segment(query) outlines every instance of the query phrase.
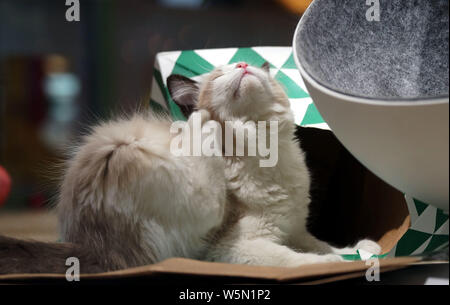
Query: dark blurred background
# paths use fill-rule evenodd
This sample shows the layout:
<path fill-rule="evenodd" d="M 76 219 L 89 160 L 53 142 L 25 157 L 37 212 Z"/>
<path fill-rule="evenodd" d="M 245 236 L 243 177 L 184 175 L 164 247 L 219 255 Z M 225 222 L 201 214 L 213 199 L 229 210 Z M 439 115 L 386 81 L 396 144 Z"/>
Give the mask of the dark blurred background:
<path fill-rule="evenodd" d="M 224 0 L 220 1 L 186 0 L 80 0 L 80 21 L 68 22 L 65 17 L 68 7 L 65 0 L 0 0 L 0 164 L 10 175 L 12 182 L 11 192 L 1 210 L 42 207 L 49 203 L 56 192 L 55 178 L 59 176 L 57 165 L 67 147 L 82 133 L 86 126 L 120 111 L 129 111 L 141 105 L 148 106 L 155 55 L 162 51 L 228 47 L 271 46 L 290 46 L 296 24 L 308 0 Z"/>

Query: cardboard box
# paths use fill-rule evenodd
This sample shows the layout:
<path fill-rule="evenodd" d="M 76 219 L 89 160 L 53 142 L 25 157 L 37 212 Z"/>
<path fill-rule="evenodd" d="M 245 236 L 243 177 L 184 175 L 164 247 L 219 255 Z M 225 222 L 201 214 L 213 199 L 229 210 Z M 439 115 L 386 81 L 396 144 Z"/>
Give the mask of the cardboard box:
<path fill-rule="evenodd" d="M 152 265 L 105 273 L 80 275 L 80 282 L 85 284 L 99 282 L 106 283 L 135 283 L 180 285 L 187 284 L 274 284 L 284 283 L 307 284 L 321 284 L 363 276 L 367 273 L 368 266 L 362 261 L 307 265 L 295 268 L 269 267 L 212 263 L 180 258 L 174 258 Z M 0 275 L 0 283 L 65 283 L 66 279 L 64 274 L 13 274 L 9 275 Z M 380 272 L 384 272 L 396 270 L 419 263 L 420 259 L 415 257 L 406 257 L 380 260 Z"/>
<path fill-rule="evenodd" d="M 338 142 L 314 105 L 295 66 L 290 47 L 255 47 L 166 52 L 157 54 L 152 85 L 151 105 L 155 111 L 167 111 L 176 119 L 185 119 L 177 106 L 170 98 L 166 84 L 167 77 L 171 74 L 180 74 L 196 79 L 219 65 L 241 61 L 258 66 L 267 61 L 271 64 L 271 73 L 286 89 L 298 127 L 296 135 L 300 140 L 315 181 L 311 190 L 312 201 L 310 230 L 318 237 L 337 245 L 343 246 L 363 238 L 378 240 L 384 252 L 379 257 L 381 273 L 402 268 L 415 264 L 437 263 L 433 261 L 424 262 L 422 256 L 448 247 L 449 220 L 447 215 L 442 211 L 412 198 L 389 186 L 366 169 Z M 309 265 L 296 268 L 267 267 L 213 263 L 180 258 L 173 258 L 153 265 L 106 273 L 81 275 L 82 281 L 139 281 L 147 283 L 162 283 L 166 282 L 187 283 L 197 282 L 212 283 L 294 283 L 317 284 L 364 276 L 370 265 L 360 259 L 368 259 L 362 254 L 344 256 L 349 262 Z M 65 281 L 65 275 L 45 274 L 0 275 L 0 281 L 14 282 L 41 281 Z"/>

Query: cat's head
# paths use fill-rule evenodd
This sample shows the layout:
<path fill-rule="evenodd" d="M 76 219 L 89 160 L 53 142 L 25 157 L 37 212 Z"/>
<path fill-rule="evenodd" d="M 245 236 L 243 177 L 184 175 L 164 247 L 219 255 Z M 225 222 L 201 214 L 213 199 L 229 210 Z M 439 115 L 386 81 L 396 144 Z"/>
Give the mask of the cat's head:
<path fill-rule="evenodd" d="M 268 63 L 263 64 L 261 68 L 248 65 L 247 63 L 242 62 L 219 67 L 197 82 L 180 75 L 172 75 L 168 77 L 167 82 L 168 88 L 172 98 L 180 107 L 187 118 L 195 109 L 207 109 L 215 120 L 224 121 L 238 119 L 252 120 L 254 121 L 265 120 L 277 113 L 289 112 L 289 101 L 283 89 L 277 81 L 271 77 Z"/>

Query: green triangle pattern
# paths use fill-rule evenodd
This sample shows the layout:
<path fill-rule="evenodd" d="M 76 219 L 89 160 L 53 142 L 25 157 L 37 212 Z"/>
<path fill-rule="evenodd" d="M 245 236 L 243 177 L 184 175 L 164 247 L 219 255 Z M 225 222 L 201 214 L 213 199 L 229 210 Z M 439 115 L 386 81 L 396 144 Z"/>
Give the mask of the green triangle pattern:
<path fill-rule="evenodd" d="M 188 51 L 182 51 L 176 62 L 171 74 L 179 74 L 191 78 L 203 74 L 211 72 L 214 68 L 214 66 L 196 53 L 195 51 L 190 50 Z"/>
<path fill-rule="evenodd" d="M 420 216 L 423 212 L 428 206 L 427 204 L 419 200 L 415 199 L 413 199 L 418 215 Z"/>
<path fill-rule="evenodd" d="M 423 251 L 426 252 L 431 252 L 435 250 L 439 247 L 449 242 L 449 236 L 447 235 L 433 235 L 433 236 L 429 244 L 425 250 Z"/>
<path fill-rule="evenodd" d="M 396 250 L 395 256 L 407 256 L 411 254 L 427 240 L 433 234 L 430 234 L 418 231 L 411 229 L 410 228 L 400 240 L 397 245 Z"/>
<path fill-rule="evenodd" d="M 289 77 L 281 71 L 280 71 L 275 75 L 275 79 L 279 81 L 284 87 L 285 91 L 289 98 L 302 98 L 309 97 L 309 95 Z"/>
<path fill-rule="evenodd" d="M 229 62 L 229 64 L 234 63 L 241 62 L 243 61 L 251 65 L 258 67 L 262 66 L 267 60 L 265 59 L 251 48 L 239 48 Z M 275 67 L 269 62 L 271 69 Z"/>
<path fill-rule="evenodd" d="M 359 252 L 356 254 L 341 254 L 341 256 L 344 260 L 351 261 L 358 261 L 362 260 L 361 256 L 360 256 Z M 371 259 L 376 258 L 380 259 L 384 258 L 389 254 L 387 253 L 385 254 L 377 255 L 373 255 L 372 254 Z"/>
<path fill-rule="evenodd" d="M 439 209 L 437 209 L 436 218 L 436 223 L 434 232 L 435 232 L 447 221 L 449 217 L 443 211 Z"/>
<path fill-rule="evenodd" d="M 282 69 L 297 69 L 293 55 L 293 53 L 291 53 L 291 54 L 286 62 L 283 64 Z"/>
<path fill-rule="evenodd" d="M 309 104 L 307 110 L 303 119 L 300 125 L 301 126 L 303 126 L 313 124 L 325 123 L 322 117 L 313 102 L 312 104 Z"/>

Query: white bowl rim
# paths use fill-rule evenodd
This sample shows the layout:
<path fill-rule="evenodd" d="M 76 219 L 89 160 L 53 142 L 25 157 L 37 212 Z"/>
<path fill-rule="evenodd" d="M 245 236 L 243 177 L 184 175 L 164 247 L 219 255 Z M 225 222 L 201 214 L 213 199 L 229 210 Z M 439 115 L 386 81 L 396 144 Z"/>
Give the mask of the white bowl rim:
<path fill-rule="evenodd" d="M 449 104 L 449 96 L 442 96 L 423 98 L 418 97 L 418 98 L 399 99 L 393 98 L 394 99 L 370 98 L 362 96 L 344 94 L 335 90 L 333 90 L 323 85 L 314 79 L 303 67 L 298 58 L 296 43 L 300 27 L 303 19 L 302 17 L 307 13 L 311 6 L 309 6 L 300 19 L 296 27 L 294 34 L 292 45 L 294 61 L 301 74 L 301 76 L 307 80 L 307 82 L 316 87 L 326 94 L 334 97 L 338 99 L 356 103 L 373 105 L 384 106 L 407 106 L 411 107 L 422 106 L 427 106 L 445 104 Z"/>

